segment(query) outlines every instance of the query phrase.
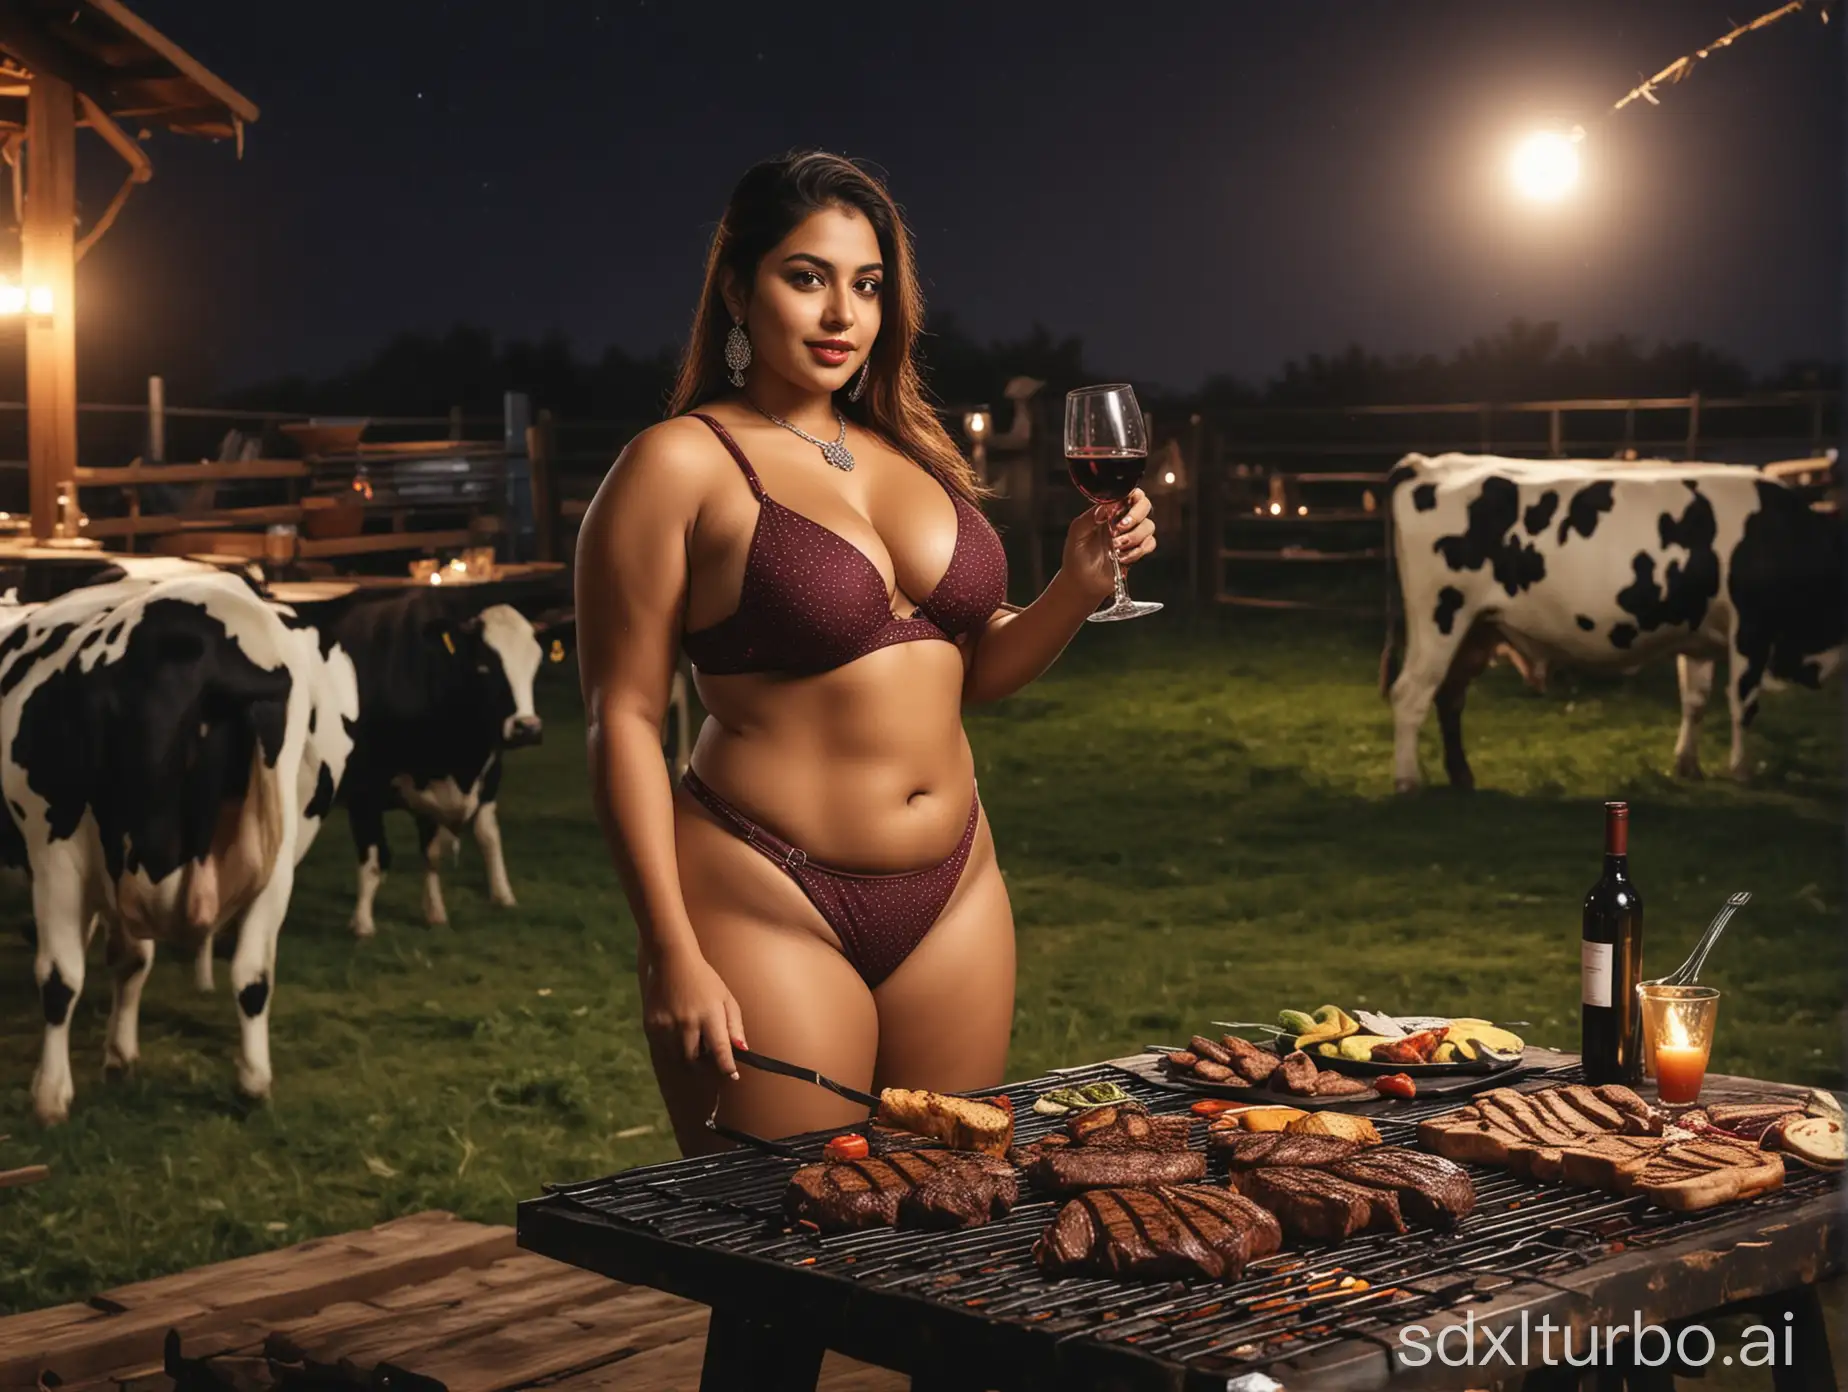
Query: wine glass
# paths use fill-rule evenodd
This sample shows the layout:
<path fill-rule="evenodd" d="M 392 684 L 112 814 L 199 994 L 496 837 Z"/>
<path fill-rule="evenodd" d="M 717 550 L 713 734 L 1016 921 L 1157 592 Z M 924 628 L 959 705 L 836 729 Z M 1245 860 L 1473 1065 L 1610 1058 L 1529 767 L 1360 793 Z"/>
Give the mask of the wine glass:
<path fill-rule="evenodd" d="M 1085 387 L 1069 392 L 1066 401 L 1064 449 L 1073 483 L 1085 497 L 1098 504 L 1115 504 L 1111 518 L 1120 516 L 1146 465 L 1148 450 L 1147 430 L 1131 385 L 1118 383 Z M 1113 605 L 1088 616 L 1090 622 L 1111 622 L 1157 613 L 1163 606 L 1158 602 L 1130 600 L 1127 595 L 1112 536 L 1108 542 L 1115 581 Z"/>

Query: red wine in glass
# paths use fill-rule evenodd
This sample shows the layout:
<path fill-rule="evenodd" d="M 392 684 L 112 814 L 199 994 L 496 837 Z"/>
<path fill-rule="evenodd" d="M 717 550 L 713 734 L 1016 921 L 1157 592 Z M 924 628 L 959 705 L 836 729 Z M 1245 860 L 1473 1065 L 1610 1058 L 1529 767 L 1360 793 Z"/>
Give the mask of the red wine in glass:
<path fill-rule="evenodd" d="M 1148 454 L 1148 429 L 1130 385 L 1115 383 L 1077 389 L 1067 395 L 1064 449 L 1073 483 L 1089 501 L 1109 508 L 1112 519 L 1120 517 L 1124 505 L 1142 477 Z M 1157 602 L 1131 600 L 1126 594 L 1121 566 L 1115 554 L 1113 523 L 1098 524 L 1113 529 L 1107 534 L 1114 579 L 1114 603 L 1087 617 L 1094 622 L 1118 621 L 1157 612 L 1162 606 Z"/>
<path fill-rule="evenodd" d="M 1088 451 L 1068 455 L 1068 465 L 1074 484 L 1085 497 L 1096 503 L 1120 503 L 1126 501 L 1141 479 L 1147 460 L 1146 453 L 1114 450 L 1101 450 L 1094 452 Z"/>

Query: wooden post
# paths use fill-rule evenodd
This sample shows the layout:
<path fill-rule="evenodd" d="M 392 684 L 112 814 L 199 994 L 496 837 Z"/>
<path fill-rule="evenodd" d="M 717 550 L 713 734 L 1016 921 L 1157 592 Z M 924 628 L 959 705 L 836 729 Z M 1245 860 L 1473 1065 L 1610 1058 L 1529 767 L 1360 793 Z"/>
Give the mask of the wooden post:
<path fill-rule="evenodd" d="M 1691 461 L 1697 457 L 1699 437 L 1700 409 L 1701 395 L 1696 392 L 1689 397 L 1687 438 L 1686 443 L 1686 458 Z"/>
<path fill-rule="evenodd" d="M 73 522 L 78 510 L 73 477 L 77 462 L 74 285 L 75 247 L 75 96 L 70 84 L 36 71 L 27 96 L 27 177 L 22 225 L 22 277 L 26 290 L 48 289 L 52 298 L 50 315 L 26 315 L 29 486 L 34 539 L 42 541 L 53 535 L 60 489 L 70 490 Z"/>
<path fill-rule="evenodd" d="M 527 451 L 530 462 L 532 501 L 535 524 L 535 543 L 538 561 L 555 562 L 558 513 L 558 501 L 554 484 L 554 468 L 556 429 L 553 414 L 549 408 L 542 408 L 538 413 L 537 423 L 527 428 Z"/>
<path fill-rule="evenodd" d="M 163 377 L 153 375 L 148 378 L 148 422 L 146 448 L 148 461 L 155 464 L 164 463 L 167 457 L 165 447 L 166 425 Z"/>
<path fill-rule="evenodd" d="M 1197 601 L 1205 598 L 1203 568 L 1205 520 L 1202 502 L 1207 486 L 1205 479 L 1207 464 L 1204 447 L 1206 432 L 1202 415 L 1196 412 L 1190 416 L 1186 504 L 1187 532 L 1188 592 Z"/>

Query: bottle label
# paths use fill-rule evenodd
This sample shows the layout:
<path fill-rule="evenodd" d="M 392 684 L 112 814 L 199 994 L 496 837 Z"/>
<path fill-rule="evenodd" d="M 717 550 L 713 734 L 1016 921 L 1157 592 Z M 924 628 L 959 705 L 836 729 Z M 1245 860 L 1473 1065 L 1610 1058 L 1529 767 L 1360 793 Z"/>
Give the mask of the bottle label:
<path fill-rule="evenodd" d="M 1613 944 L 1582 941 L 1582 1001 L 1584 1005 L 1609 1008 L 1612 1004 L 1612 980 Z"/>

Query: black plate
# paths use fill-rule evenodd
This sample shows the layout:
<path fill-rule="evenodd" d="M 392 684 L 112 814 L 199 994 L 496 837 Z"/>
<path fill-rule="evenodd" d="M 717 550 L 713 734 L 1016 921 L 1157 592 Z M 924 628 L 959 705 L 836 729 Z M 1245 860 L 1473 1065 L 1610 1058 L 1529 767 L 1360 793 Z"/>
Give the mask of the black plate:
<path fill-rule="evenodd" d="M 1150 1084 L 1169 1090 L 1204 1097 L 1216 1097 L 1244 1102 L 1295 1107 L 1304 1110 L 1362 1106 L 1374 1103 L 1462 1096 L 1493 1087 L 1504 1086 L 1541 1069 L 1539 1065 L 1511 1064 L 1490 1072 L 1459 1072 L 1454 1065 L 1425 1066 L 1450 1072 L 1450 1077 L 1422 1077 L 1417 1080 L 1417 1096 L 1412 1099 L 1391 1098 L 1374 1091 L 1343 1096 L 1306 1097 L 1265 1087 L 1241 1086 L 1218 1083 L 1194 1076 L 1176 1077 L 1165 1071 L 1162 1052 L 1151 1052 L 1138 1056 L 1133 1063 L 1117 1062 L 1112 1065 Z"/>
<path fill-rule="evenodd" d="M 1373 1077 L 1402 1072 L 1416 1078 L 1461 1075 L 1485 1076 L 1499 1074 L 1520 1065 L 1522 1058 L 1514 1057 L 1492 1062 L 1469 1061 L 1452 1063 L 1401 1064 L 1353 1060 L 1310 1052 L 1319 1067 L 1355 1076 Z M 1265 1044 L 1281 1055 L 1292 1051 L 1283 1047 L 1282 1037 L 1271 1037 Z M 1403 1026 L 1409 1020 L 1434 1017 L 1392 1017 Z"/>

